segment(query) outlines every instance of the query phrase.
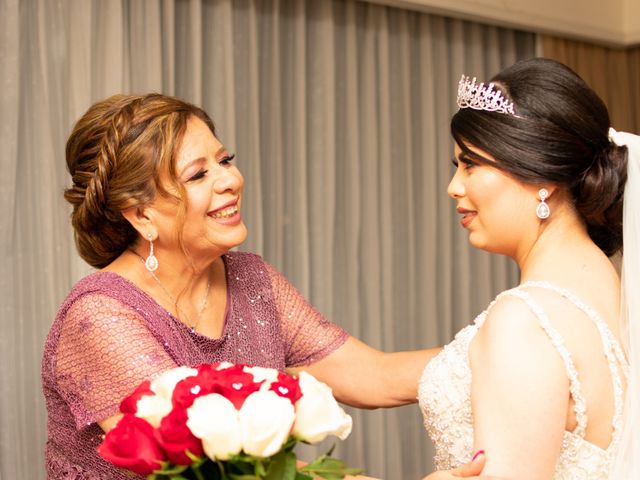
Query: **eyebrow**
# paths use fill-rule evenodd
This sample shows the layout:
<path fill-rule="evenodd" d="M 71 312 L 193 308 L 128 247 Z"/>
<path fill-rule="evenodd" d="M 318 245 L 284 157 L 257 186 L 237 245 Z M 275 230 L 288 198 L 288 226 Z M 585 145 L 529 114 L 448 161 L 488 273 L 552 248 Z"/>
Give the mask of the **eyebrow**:
<path fill-rule="evenodd" d="M 199 163 L 206 162 L 206 157 L 199 157 L 192 160 L 187 163 L 181 170 L 178 176 L 182 176 L 187 169 L 193 165 Z M 228 155 L 228 150 L 223 145 L 215 152 L 214 156 L 217 160 L 224 154 Z"/>
<path fill-rule="evenodd" d="M 225 146 L 221 146 L 216 152 L 214 155 L 214 156 L 217 160 L 221 155 L 226 154 L 228 155 L 228 151 Z"/>
<path fill-rule="evenodd" d="M 180 178 L 183 175 L 188 168 L 195 164 L 204 162 L 206 161 L 205 157 L 199 157 L 197 158 L 192 160 L 187 163 L 181 170 L 179 174 Z"/>

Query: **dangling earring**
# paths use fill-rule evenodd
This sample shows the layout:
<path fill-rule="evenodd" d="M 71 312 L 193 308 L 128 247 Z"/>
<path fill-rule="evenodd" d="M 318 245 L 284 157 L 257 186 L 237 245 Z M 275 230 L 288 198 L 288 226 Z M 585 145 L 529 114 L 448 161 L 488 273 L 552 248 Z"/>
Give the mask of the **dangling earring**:
<path fill-rule="evenodd" d="M 154 248 L 153 244 L 152 235 L 147 233 L 147 238 L 150 244 L 150 252 L 144 263 L 147 270 L 152 273 L 156 271 L 159 265 L 158 259 L 154 256 Z"/>
<path fill-rule="evenodd" d="M 539 219 L 547 219 L 550 215 L 550 209 L 548 205 L 545 201 L 549 196 L 549 192 L 545 188 L 541 188 L 538 193 L 540 197 L 540 201 L 536 209 L 536 214 Z"/>

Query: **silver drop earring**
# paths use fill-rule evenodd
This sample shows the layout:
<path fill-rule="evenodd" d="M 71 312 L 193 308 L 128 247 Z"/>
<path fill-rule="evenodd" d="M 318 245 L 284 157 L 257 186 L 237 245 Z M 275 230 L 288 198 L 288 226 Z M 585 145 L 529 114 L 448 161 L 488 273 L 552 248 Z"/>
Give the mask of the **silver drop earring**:
<path fill-rule="evenodd" d="M 150 244 L 150 251 L 149 255 L 144 262 L 146 268 L 149 272 L 153 273 L 158 269 L 159 263 L 157 259 L 154 254 L 154 249 L 153 242 L 151 234 L 147 234 L 147 238 Z"/>
<path fill-rule="evenodd" d="M 550 209 L 548 205 L 545 200 L 549 197 L 549 192 L 545 188 L 541 188 L 538 192 L 540 197 L 540 201 L 536 209 L 536 216 L 540 219 L 547 219 L 550 215 Z"/>

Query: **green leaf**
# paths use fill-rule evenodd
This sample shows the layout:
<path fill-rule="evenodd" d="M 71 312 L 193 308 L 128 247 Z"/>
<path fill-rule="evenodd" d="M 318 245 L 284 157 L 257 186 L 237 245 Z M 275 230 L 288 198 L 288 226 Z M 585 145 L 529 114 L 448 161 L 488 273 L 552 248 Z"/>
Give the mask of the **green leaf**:
<path fill-rule="evenodd" d="M 258 459 L 255 463 L 255 468 L 254 472 L 257 477 L 262 478 L 266 475 L 267 471 L 267 469 L 265 466 L 263 461 L 259 460 Z"/>
<path fill-rule="evenodd" d="M 164 468 L 160 471 L 156 470 L 155 473 L 163 475 L 168 476 L 172 478 L 173 475 L 177 475 L 183 473 L 186 469 L 187 471 L 188 466 L 182 465 L 174 465 L 170 467 L 168 466 Z"/>
<path fill-rule="evenodd" d="M 350 468 L 341 460 L 330 457 L 329 455 L 333 450 L 333 446 L 328 453 L 319 457 L 300 469 L 301 472 L 314 476 L 323 478 L 327 480 L 341 480 L 347 475 L 357 475 L 363 471 L 360 469 Z"/>
<path fill-rule="evenodd" d="M 266 480 L 295 480 L 296 474 L 296 457 L 294 453 L 289 451 L 281 451 L 273 457 L 269 465 L 266 476 L 263 478 Z"/>
<path fill-rule="evenodd" d="M 305 474 L 299 471 L 296 472 L 295 480 L 313 480 L 313 477 Z"/>

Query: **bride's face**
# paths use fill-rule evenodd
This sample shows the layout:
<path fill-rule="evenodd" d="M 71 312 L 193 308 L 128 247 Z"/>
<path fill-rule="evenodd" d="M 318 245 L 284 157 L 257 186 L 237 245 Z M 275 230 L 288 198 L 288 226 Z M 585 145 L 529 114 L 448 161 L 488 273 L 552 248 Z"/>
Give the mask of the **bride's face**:
<path fill-rule="evenodd" d="M 469 241 L 474 247 L 493 252 L 515 257 L 524 246 L 536 225 L 535 211 L 537 204 L 536 196 L 531 186 L 525 185 L 491 164 L 496 161 L 489 154 L 470 145 L 469 149 L 487 159 L 488 163 L 480 163 L 469 157 L 456 145 L 454 150 L 456 171 L 448 186 L 448 195 L 457 202 L 457 210 L 461 217 L 460 223 L 469 233 Z"/>

